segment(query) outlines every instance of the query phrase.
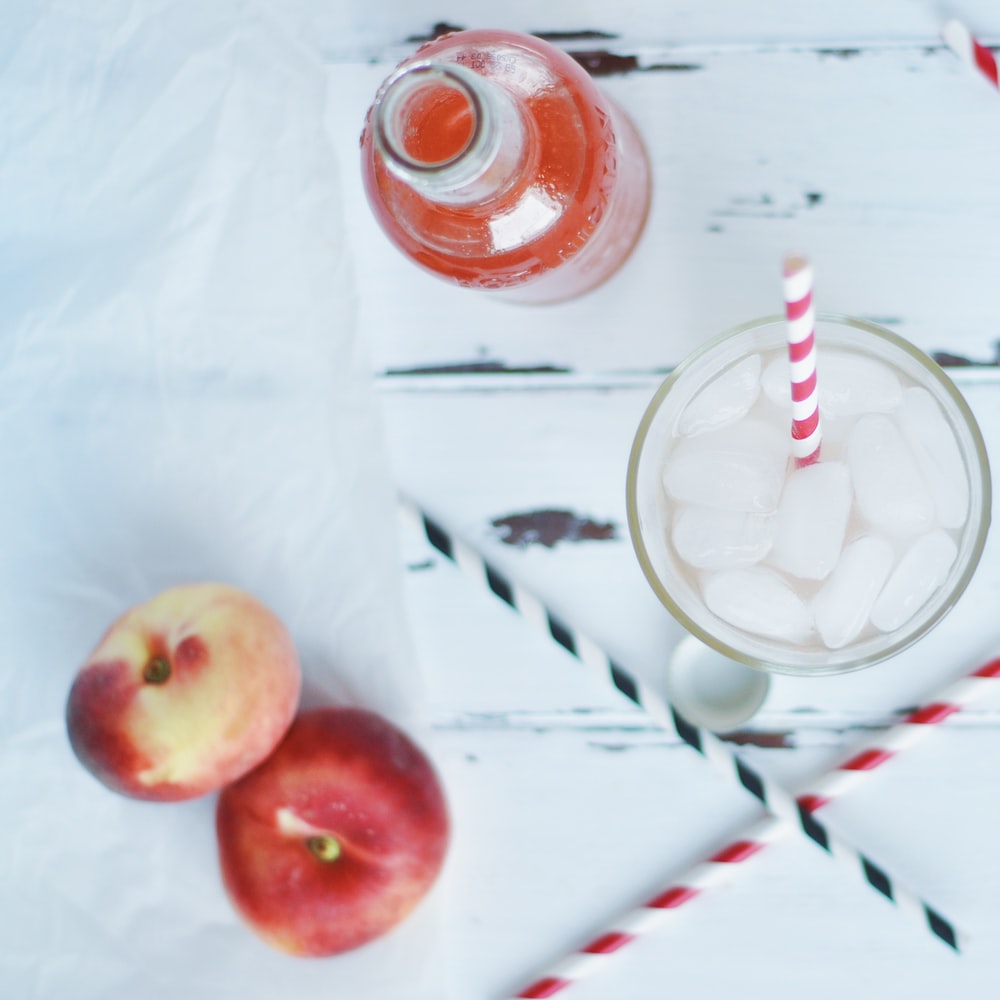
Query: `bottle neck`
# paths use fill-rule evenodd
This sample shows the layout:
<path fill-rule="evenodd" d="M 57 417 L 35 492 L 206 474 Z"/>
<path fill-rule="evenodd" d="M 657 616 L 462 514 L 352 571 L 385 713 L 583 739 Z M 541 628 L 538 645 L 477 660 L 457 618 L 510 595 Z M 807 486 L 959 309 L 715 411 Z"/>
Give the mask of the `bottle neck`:
<path fill-rule="evenodd" d="M 372 108 L 373 140 L 388 170 L 430 200 L 452 204 L 472 204 L 485 201 L 505 191 L 519 174 L 525 156 L 526 144 L 525 125 L 511 96 L 499 86 L 455 62 L 425 62 L 406 65 L 391 76 L 380 89 Z"/>

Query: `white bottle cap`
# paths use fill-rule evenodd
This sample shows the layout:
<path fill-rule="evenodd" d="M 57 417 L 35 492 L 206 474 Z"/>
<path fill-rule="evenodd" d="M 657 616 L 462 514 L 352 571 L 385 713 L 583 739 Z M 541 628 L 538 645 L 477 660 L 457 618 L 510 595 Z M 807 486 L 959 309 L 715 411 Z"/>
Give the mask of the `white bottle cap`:
<path fill-rule="evenodd" d="M 677 645 L 667 665 L 667 691 L 670 702 L 684 718 L 694 724 L 716 732 L 731 731 L 751 718 L 765 702 L 770 684 L 770 676 L 765 672 L 732 660 L 689 635 Z"/>

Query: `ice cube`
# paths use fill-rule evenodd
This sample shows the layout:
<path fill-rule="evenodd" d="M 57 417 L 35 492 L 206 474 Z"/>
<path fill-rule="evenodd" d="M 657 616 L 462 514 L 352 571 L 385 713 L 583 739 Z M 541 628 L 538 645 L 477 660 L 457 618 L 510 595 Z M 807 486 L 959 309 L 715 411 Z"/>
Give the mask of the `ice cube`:
<path fill-rule="evenodd" d="M 793 642 L 805 640 L 812 631 L 812 615 L 806 604 L 776 573 L 759 567 L 746 569 L 726 570 L 710 576 L 703 582 L 703 595 L 707 606 L 716 615 L 733 626 L 762 637 L 781 639 Z"/>
<path fill-rule="evenodd" d="M 903 435 L 933 497 L 938 525 L 947 528 L 958 528 L 964 524 L 968 512 L 969 496 L 968 480 L 959 446 L 941 409 L 930 393 L 921 386 L 905 390 L 897 418 Z"/>
<path fill-rule="evenodd" d="M 838 462 L 821 462 L 795 470 L 786 482 L 778 509 L 772 520 L 773 545 L 769 561 L 777 568 L 800 578 L 822 580 L 833 570 L 841 551 L 852 502 L 852 491 L 849 473 L 845 465 Z"/>
<path fill-rule="evenodd" d="M 790 435 L 762 421 L 748 418 L 724 428 L 681 439 L 667 459 L 663 473 L 663 483 L 668 495 L 677 501 L 721 509 L 761 513 L 772 513 L 779 501 L 790 450 Z"/>
<path fill-rule="evenodd" d="M 896 374 L 882 362 L 856 354 L 834 350 L 825 350 L 817 353 L 817 381 L 821 410 L 832 417 L 847 416 L 880 412 L 887 413 L 895 410 L 901 399 L 902 388 Z"/>
<path fill-rule="evenodd" d="M 791 410 L 790 363 L 786 352 L 772 359 L 765 367 L 761 376 L 761 386 L 765 395 L 772 403 Z"/>
<path fill-rule="evenodd" d="M 888 366 L 874 359 L 842 351 L 818 348 L 817 353 L 817 387 L 821 413 L 831 418 L 878 412 L 893 412 L 900 403 L 902 388 L 896 375 Z M 773 403 L 790 407 L 790 370 L 787 356 L 778 356 L 765 367 L 761 380 L 765 394 Z"/>
<path fill-rule="evenodd" d="M 847 454 L 850 473 L 861 514 L 871 524 L 888 532 L 918 532 L 930 527 L 934 518 L 934 503 L 929 490 L 901 433 L 889 417 L 878 413 L 860 417 L 848 437 Z"/>
<path fill-rule="evenodd" d="M 816 627 L 825 645 L 832 649 L 842 648 L 859 635 L 867 623 L 873 605 L 888 577 L 894 561 L 893 547 L 886 540 L 875 536 L 863 536 L 846 546 L 836 566 L 811 603 Z"/>
<path fill-rule="evenodd" d="M 934 529 L 914 541 L 898 563 L 872 608 L 871 621 L 881 632 L 891 632 L 908 622 L 944 582 L 957 555 L 957 546 L 950 536 L 941 529 Z"/>
<path fill-rule="evenodd" d="M 673 544 L 681 558 L 690 565 L 702 569 L 738 568 L 755 564 L 767 554 L 771 544 L 770 520 L 767 516 L 739 511 L 730 511 L 704 507 L 684 507 L 675 518 L 672 531 Z"/>
<path fill-rule="evenodd" d="M 761 357 L 756 354 L 744 358 L 711 381 L 687 404 L 678 421 L 677 432 L 683 436 L 697 434 L 725 426 L 743 418 L 749 411 L 759 395 L 760 385 Z"/>

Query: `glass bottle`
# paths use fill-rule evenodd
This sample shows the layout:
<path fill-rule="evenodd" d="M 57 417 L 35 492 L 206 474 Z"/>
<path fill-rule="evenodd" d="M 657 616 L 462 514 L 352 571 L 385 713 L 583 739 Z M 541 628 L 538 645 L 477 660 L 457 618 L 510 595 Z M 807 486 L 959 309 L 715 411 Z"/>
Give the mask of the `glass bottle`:
<path fill-rule="evenodd" d="M 411 260 L 441 278 L 463 286 L 490 290 L 516 301 L 546 303 L 574 298 L 604 281 L 625 261 L 640 236 L 650 205 L 650 172 L 645 150 L 633 125 L 567 53 L 536 37 L 499 30 L 470 30 L 450 33 L 425 44 L 382 84 L 368 113 L 361 140 L 363 181 L 373 213 L 390 240 Z"/>

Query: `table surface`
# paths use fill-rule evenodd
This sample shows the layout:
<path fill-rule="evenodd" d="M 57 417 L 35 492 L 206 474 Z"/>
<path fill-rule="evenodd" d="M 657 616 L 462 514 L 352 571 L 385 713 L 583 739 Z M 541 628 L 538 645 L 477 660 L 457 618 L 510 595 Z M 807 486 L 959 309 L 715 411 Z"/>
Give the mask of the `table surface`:
<path fill-rule="evenodd" d="M 780 311 L 779 260 L 794 247 L 814 260 L 818 307 L 878 321 L 943 360 L 980 422 L 990 452 L 1000 454 L 1000 360 L 995 276 L 1000 272 L 1000 184 L 1000 95 L 940 43 L 943 12 L 932 3 L 835 4 L 549 3 L 508 2 L 500 12 L 479 0 L 416 6 L 397 0 L 372 10 L 328 11 L 317 36 L 330 75 L 329 127 L 341 162 L 362 332 L 373 359 L 395 481 L 455 534 L 471 543 L 653 687 L 662 689 L 664 664 L 680 634 L 640 577 L 625 526 L 624 470 L 635 425 L 662 373 L 705 338 L 750 318 Z M 453 804 L 457 832 L 447 880 L 451 997 L 505 998 L 762 816 L 760 804 L 560 648 L 470 581 L 402 523 L 400 541 L 411 630 L 424 672 L 435 747 Z M 653 163 L 655 194 L 647 230 L 629 264 L 604 287 L 576 302 L 531 310 L 437 283 L 393 251 L 366 211 L 355 166 L 360 120 L 380 79 L 438 25 L 501 27 L 542 33 L 579 55 L 640 127 Z M 968 931 L 971 946 L 957 956 L 794 831 L 565 995 L 638 999 L 678 992 L 750 998 L 873 996 L 981 996 L 1000 967 L 995 948 L 1000 873 L 995 836 L 1000 696 L 953 716 L 921 743 L 823 811 L 830 826 Z M 747 760 L 791 789 L 824 771 L 949 682 L 996 655 L 1000 563 L 994 531 L 973 584 L 935 633 L 888 663 L 843 678 L 776 678 L 764 708 L 738 736 Z M 571 512 L 551 538 L 513 544 L 500 525 L 515 514 L 538 523 L 551 510 Z M 954 10 L 986 44 L 1000 42 L 1000 13 L 984 0 Z M 613 526 L 601 540 L 577 537 L 580 520 Z"/>

